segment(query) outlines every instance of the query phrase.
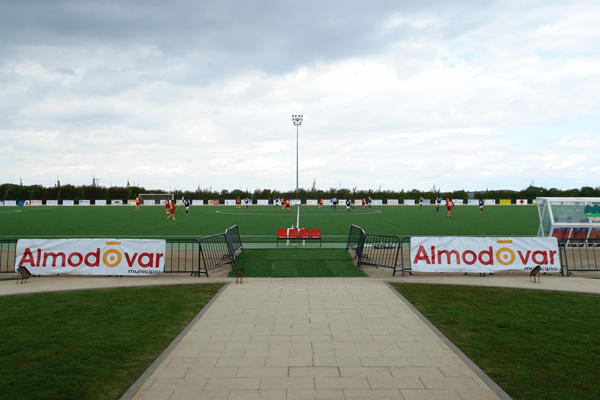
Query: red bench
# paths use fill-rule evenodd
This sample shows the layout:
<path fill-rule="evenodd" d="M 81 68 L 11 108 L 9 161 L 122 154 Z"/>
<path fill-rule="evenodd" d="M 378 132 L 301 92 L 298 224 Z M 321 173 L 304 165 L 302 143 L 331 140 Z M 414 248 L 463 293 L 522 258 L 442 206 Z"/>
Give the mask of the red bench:
<path fill-rule="evenodd" d="M 321 248 L 322 247 L 321 234 L 321 230 L 319 229 L 312 229 L 311 233 L 310 234 L 311 239 L 317 240 L 318 239 L 320 243 L 319 243 Z"/>
<path fill-rule="evenodd" d="M 289 244 L 289 240 L 302 240 L 304 245 L 306 240 L 319 240 L 320 244 L 322 248 L 321 233 L 320 229 L 314 229 L 310 230 L 305 228 L 300 229 L 294 228 L 288 229 L 278 229 L 277 234 L 277 247 L 280 240 L 285 240 Z"/>

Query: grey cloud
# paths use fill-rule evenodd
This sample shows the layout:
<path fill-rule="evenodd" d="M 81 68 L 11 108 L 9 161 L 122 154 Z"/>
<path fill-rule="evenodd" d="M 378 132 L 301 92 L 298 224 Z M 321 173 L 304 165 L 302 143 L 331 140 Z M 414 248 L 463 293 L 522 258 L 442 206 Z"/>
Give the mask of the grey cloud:
<path fill-rule="evenodd" d="M 452 9 L 454 14 L 463 2 L 452 2 L 452 8 L 447 7 L 445 1 L 432 1 L 421 3 L 410 1 L 309 1 L 300 3 L 283 1 L 169 1 L 26 1 L 5 2 L 0 20 L 0 33 L 6 40 L 1 50 L 9 50 L 22 45 L 100 48 L 104 47 L 127 48 L 134 46 L 149 46 L 157 49 L 160 57 L 181 57 L 198 54 L 195 65 L 197 73 L 226 73 L 244 67 L 263 70 L 269 73 L 285 72 L 299 64 L 311 64 L 323 60 L 331 60 L 377 52 L 391 40 L 410 35 L 406 27 L 389 32 L 382 32 L 381 27 L 386 19 L 395 14 L 422 12 L 433 9 Z M 453 29 L 460 29 L 458 24 L 452 24 Z"/>

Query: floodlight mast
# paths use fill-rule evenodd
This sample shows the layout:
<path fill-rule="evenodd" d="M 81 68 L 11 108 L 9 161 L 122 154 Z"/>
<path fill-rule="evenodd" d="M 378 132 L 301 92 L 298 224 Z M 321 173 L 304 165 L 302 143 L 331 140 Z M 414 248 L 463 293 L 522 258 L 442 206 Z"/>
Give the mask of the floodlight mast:
<path fill-rule="evenodd" d="M 292 121 L 296 129 L 296 158 L 296 196 L 298 199 L 299 193 L 299 178 L 298 145 L 299 126 L 303 123 L 303 115 L 292 115 Z M 296 228 L 299 228 L 299 211 L 300 205 L 298 205 L 297 222 Z"/>

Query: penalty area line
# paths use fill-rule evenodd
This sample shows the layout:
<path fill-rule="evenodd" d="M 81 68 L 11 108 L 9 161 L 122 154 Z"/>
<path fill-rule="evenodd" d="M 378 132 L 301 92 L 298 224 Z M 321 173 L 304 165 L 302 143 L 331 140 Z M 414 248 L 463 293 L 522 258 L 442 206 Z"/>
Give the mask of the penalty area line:
<path fill-rule="evenodd" d="M 351 213 L 343 212 L 333 214 L 315 213 L 308 213 L 302 212 L 300 216 L 321 216 L 326 217 L 333 216 L 337 217 L 341 216 L 342 217 L 350 215 L 364 215 L 377 214 L 382 212 L 379 210 L 374 210 L 374 211 Z M 284 214 L 277 214 L 273 213 L 271 214 L 267 214 L 261 213 L 261 214 L 249 212 L 248 213 L 244 212 L 238 212 L 220 211 L 218 210 L 214 212 L 218 214 L 229 215 L 234 215 L 257 216 L 270 216 L 275 217 L 279 216 L 284 217 L 292 215 L 288 213 Z"/>

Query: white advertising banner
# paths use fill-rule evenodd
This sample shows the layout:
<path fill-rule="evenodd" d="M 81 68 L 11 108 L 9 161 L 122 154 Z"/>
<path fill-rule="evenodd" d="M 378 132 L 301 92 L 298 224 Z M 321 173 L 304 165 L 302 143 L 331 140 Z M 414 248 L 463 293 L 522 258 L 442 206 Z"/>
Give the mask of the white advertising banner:
<path fill-rule="evenodd" d="M 58 200 L 47 200 L 46 203 L 47 206 L 58 206 L 59 204 Z"/>
<path fill-rule="evenodd" d="M 415 200 L 413 199 L 404 199 L 403 204 L 406 205 L 415 205 Z"/>
<path fill-rule="evenodd" d="M 531 271 L 535 266 L 540 265 L 542 272 L 560 272 L 560 259 L 557 240 L 553 237 L 508 237 L 504 238 L 480 237 L 411 237 L 411 267 L 413 271 L 430 272 L 492 273 L 497 271 L 512 270 Z"/>
<path fill-rule="evenodd" d="M 388 199 L 387 201 L 387 205 L 399 205 L 399 203 L 397 199 Z"/>
<path fill-rule="evenodd" d="M 204 205 L 204 200 L 202 199 L 196 199 L 192 200 L 192 205 L 195 206 L 199 206 Z"/>
<path fill-rule="evenodd" d="M 78 205 L 83 206 L 89 206 L 91 205 L 91 201 L 89 200 L 79 200 Z"/>
<path fill-rule="evenodd" d="M 114 275 L 145 276 L 159 274 L 164 272 L 166 244 L 165 240 L 104 239 L 58 239 L 54 240 L 38 239 L 20 239 L 17 243 L 17 249 L 15 269 L 22 266 L 27 268 L 34 275 L 50 275 L 61 274 L 84 275 Z"/>

